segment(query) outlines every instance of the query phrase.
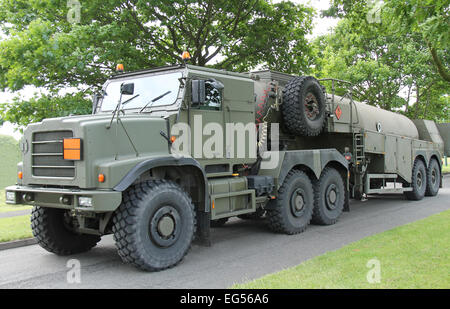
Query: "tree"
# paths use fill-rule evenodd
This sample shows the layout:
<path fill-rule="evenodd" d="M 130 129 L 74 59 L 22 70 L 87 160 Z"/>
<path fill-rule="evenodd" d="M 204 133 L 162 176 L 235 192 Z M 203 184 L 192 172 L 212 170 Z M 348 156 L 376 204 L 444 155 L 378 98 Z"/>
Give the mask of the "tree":
<path fill-rule="evenodd" d="M 314 50 L 318 56 L 316 70 L 317 75 L 349 80 L 357 86 L 356 99 L 388 110 L 401 111 L 412 118 L 424 118 L 445 121 L 449 120 L 448 84 L 442 77 L 435 66 L 427 43 L 422 34 L 415 31 L 399 30 L 397 23 L 392 23 L 390 19 L 395 9 L 386 5 L 379 12 L 379 22 L 372 22 L 368 17 L 373 7 L 367 6 L 365 1 L 348 2 L 344 1 L 333 1 L 341 4 L 324 13 L 344 17 L 333 33 L 317 39 L 314 43 Z M 342 94 L 345 89 L 337 89 Z M 411 103 L 415 97 L 415 104 Z"/>
<path fill-rule="evenodd" d="M 3 107 L 0 118 L 14 122 L 18 119 L 36 121 L 41 119 L 30 114 L 28 109 L 21 109 L 20 105 L 26 103 L 30 106 L 41 105 L 54 99 L 63 102 L 82 98 L 81 105 L 85 106 L 88 95 L 98 90 L 114 69 L 117 63 L 123 63 L 128 71 L 157 66 L 179 63 L 182 52 L 186 49 L 192 54 L 191 64 L 206 65 L 233 70 L 244 71 L 260 66 L 297 74 L 308 71 L 310 48 L 305 37 L 312 30 L 313 9 L 302 5 L 296 5 L 288 1 L 274 4 L 264 0 L 156 0 L 151 2 L 140 0 L 81 1 L 80 20 L 75 24 L 69 16 L 73 7 L 65 0 L 0 0 L 0 15 L 1 31 L 7 35 L 0 43 L 0 88 L 18 92 L 28 84 L 44 89 L 46 94 L 26 102 L 19 98 L 12 103 Z M 46 117 L 71 113 L 73 106 L 57 105 L 64 111 L 44 113 Z M 74 93 L 85 90 L 85 96 L 61 95 L 61 89 L 74 88 Z M 87 112 L 83 107 L 76 112 Z M 79 1 L 70 0 L 75 6 Z"/>
<path fill-rule="evenodd" d="M 391 30 L 399 35 L 408 35 L 419 34 L 426 43 L 433 61 L 435 68 L 443 80 L 450 82 L 450 74 L 448 70 L 450 39 L 450 34 L 447 27 L 450 23 L 450 8 L 448 0 L 409 0 L 411 1 L 397 0 L 384 1 L 378 0 L 332 0 L 331 8 L 321 13 L 325 16 L 345 17 L 356 22 L 363 20 L 378 3 L 379 15 L 383 10 L 383 23 L 391 25 Z"/>

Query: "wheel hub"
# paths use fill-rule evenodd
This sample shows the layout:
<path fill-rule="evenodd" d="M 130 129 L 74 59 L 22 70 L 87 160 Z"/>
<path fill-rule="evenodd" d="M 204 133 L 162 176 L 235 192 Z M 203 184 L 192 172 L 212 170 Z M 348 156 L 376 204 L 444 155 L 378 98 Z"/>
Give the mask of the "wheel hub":
<path fill-rule="evenodd" d="M 431 173 L 431 181 L 434 186 L 436 183 L 437 174 L 436 169 L 433 169 Z"/>
<path fill-rule="evenodd" d="M 175 223 L 173 219 L 170 215 L 166 215 L 159 220 L 158 225 L 158 233 L 163 237 L 169 237 L 173 232 L 175 227 Z"/>
<path fill-rule="evenodd" d="M 296 217 L 300 217 L 303 213 L 305 206 L 304 192 L 302 189 L 298 188 L 292 194 L 290 203 L 291 205 L 291 210 L 292 214 Z"/>
<path fill-rule="evenodd" d="M 336 205 L 338 200 L 338 196 L 339 196 L 337 188 L 335 184 L 332 184 L 327 187 L 325 198 L 326 196 L 326 205 L 329 210 L 333 210 L 336 209 Z"/>
<path fill-rule="evenodd" d="M 149 229 L 149 235 L 151 240 L 157 245 L 161 247 L 169 247 L 175 243 L 179 236 L 180 228 L 180 216 L 178 212 L 174 207 L 170 206 L 163 206 L 155 212 L 150 220 Z"/>
<path fill-rule="evenodd" d="M 319 105 L 317 99 L 314 94 L 310 93 L 309 92 L 306 96 L 304 103 L 304 107 L 306 115 L 309 120 L 315 120 L 318 116 L 320 114 Z"/>
<path fill-rule="evenodd" d="M 423 187 L 422 186 L 423 180 L 423 176 L 421 172 L 419 171 L 417 175 L 417 178 L 416 183 L 419 188 Z"/>

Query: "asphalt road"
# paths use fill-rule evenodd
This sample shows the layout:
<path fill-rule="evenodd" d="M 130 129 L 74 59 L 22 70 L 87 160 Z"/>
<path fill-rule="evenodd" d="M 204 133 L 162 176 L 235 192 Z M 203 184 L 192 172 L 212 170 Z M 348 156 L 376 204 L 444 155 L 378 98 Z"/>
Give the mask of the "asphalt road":
<path fill-rule="evenodd" d="M 123 264 L 118 256 L 111 236 L 105 237 L 96 248 L 87 253 L 69 257 L 59 257 L 45 251 L 36 245 L 0 251 L 0 288 L 222 288 L 226 288 L 235 283 L 242 282 L 293 266 L 313 257 L 338 248 L 367 236 L 387 230 L 450 209 L 450 177 L 444 177 L 444 186 L 437 197 L 429 197 L 417 202 L 407 201 L 400 194 L 381 197 L 373 197 L 367 202 L 351 202 L 351 212 L 343 214 L 340 221 L 332 226 L 311 226 L 302 234 L 291 236 L 273 234 L 267 230 L 263 222 L 245 221 L 237 219 L 231 221 L 223 228 L 213 229 L 212 236 L 213 246 L 208 248 L 194 245 L 182 263 L 171 269 L 155 273 L 147 273 Z M 73 258 L 78 259 L 81 265 L 81 283 L 67 283 L 68 261 Z"/>

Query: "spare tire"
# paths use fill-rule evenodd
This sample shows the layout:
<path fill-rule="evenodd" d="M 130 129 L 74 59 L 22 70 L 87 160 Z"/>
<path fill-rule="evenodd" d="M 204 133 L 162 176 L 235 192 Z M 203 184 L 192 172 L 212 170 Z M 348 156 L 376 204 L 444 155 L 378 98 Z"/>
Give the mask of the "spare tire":
<path fill-rule="evenodd" d="M 283 92 L 283 103 L 281 106 L 282 115 L 286 129 L 292 134 L 304 136 L 317 136 L 322 132 L 325 122 L 325 96 L 321 86 L 315 78 L 310 76 L 303 76 L 301 77 L 296 77 L 289 81 Z"/>

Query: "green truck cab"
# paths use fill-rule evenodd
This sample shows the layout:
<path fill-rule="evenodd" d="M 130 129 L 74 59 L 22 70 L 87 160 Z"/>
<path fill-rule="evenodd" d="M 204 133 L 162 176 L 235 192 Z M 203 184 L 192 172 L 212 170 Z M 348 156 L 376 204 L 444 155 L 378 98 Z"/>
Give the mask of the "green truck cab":
<path fill-rule="evenodd" d="M 33 234 L 44 249 L 59 255 L 68 255 L 86 251 L 94 247 L 103 235 L 113 234 L 119 254 L 124 262 L 151 271 L 172 267 L 183 259 L 195 239 L 202 245 L 210 245 L 210 227 L 223 225 L 231 216 L 246 219 L 265 217 L 270 228 L 276 232 L 295 234 L 304 231 L 310 222 L 323 225 L 334 224 L 343 211 L 349 210 L 349 198 L 364 198 L 368 194 L 390 192 L 385 186 L 388 181 L 404 185 L 394 189 L 412 199 L 421 199 L 425 194 L 435 195 L 441 183 L 440 167 L 442 152 L 438 134 L 428 134 L 435 140 L 420 140 L 416 126 L 403 119 L 406 125 L 402 130 L 417 130 L 411 134 L 389 130 L 388 125 L 366 117 L 368 107 L 349 99 L 327 96 L 319 82 L 311 77 L 299 77 L 268 71 L 242 74 L 184 64 L 116 75 L 106 82 L 101 94 L 94 96 L 92 115 L 48 119 L 28 126 L 20 143 L 23 160 L 18 166 L 17 184 L 6 188 L 6 203 L 34 205 L 31 219 Z M 405 150 L 401 162 L 389 163 L 389 157 L 396 157 L 399 149 Z M 430 133 L 430 125 L 421 131 Z"/>

